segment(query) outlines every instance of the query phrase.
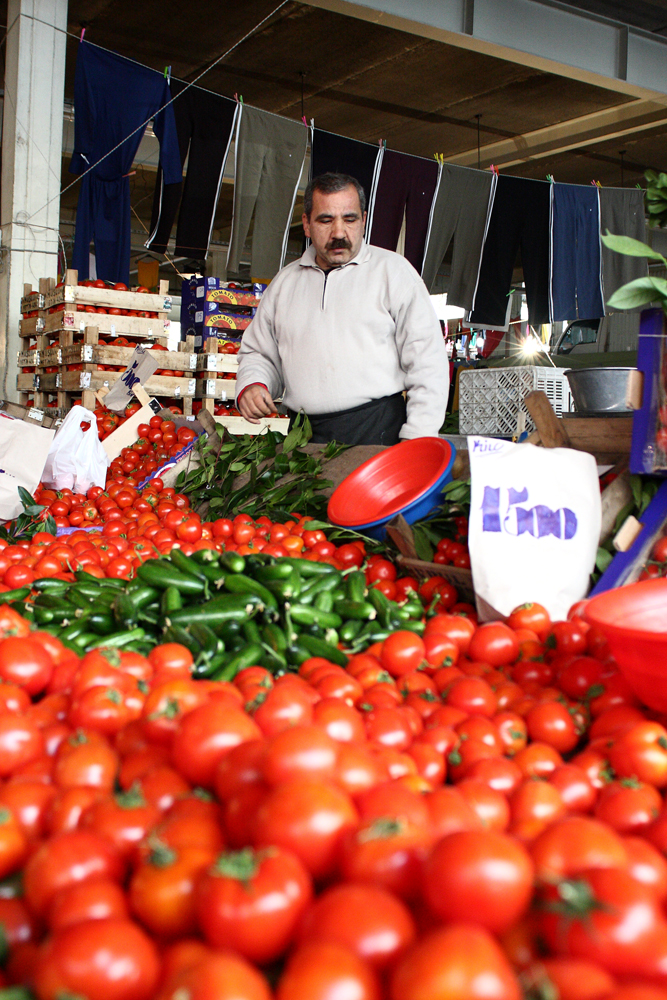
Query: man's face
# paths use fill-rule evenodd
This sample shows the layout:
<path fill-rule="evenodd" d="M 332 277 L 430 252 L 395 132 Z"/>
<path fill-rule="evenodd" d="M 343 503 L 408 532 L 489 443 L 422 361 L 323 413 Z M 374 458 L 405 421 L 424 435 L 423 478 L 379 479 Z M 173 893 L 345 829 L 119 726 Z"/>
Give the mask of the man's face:
<path fill-rule="evenodd" d="M 325 269 L 345 264 L 356 256 L 361 246 L 366 218 L 366 213 L 362 213 L 358 194 L 354 186 L 350 185 L 342 190 L 331 194 L 326 194 L 317 190 L 313 192 L 313 204 L 310 220 L 304 213 L 302 220 L 305 233 L 310 239 L 315 249 L 317 265 Z"/>

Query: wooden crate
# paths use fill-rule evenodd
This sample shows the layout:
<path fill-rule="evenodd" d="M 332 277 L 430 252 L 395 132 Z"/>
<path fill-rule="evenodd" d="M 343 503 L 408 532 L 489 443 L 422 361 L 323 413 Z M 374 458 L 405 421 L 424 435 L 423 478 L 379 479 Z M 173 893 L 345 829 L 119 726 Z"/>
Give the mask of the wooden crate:
<path fill-rule="evenodd" d="M 154 312 L 167 312 L 171 310 L 172 300 L 168 293 L 168 281 L 160 281 L 160 290 L 158 294 L 121 291 L 110 288 L 100 288 L 78 284 L 78 273 L 74 270 L 67 270 L 64 283 L 48 291 L 44 297 L 44 308 L 48 309 L 63 304 L 103 307 Z"/>

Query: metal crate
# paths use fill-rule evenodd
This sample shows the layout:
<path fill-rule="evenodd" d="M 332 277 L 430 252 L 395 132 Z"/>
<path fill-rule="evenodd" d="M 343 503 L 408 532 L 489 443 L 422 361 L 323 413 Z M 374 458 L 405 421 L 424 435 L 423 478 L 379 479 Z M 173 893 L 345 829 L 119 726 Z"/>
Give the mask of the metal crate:
<path fill-rule="evenodd" d="M 557 416 L 570 411 L 573 407 L 569 384 L 563 370 L 539 366 L 516 366 L 507 368 L 462 370 L 459 375 L 459 426 L 461 435 L 473 434 L 512 437 L 517 432 L 517 419 L 520 409 L 526 414 L 526 428 L 530 431 L 534 430 L 534 425 L 523 403 L 524 397 L 533 390 L 541 390 L 545 392 Z"/>

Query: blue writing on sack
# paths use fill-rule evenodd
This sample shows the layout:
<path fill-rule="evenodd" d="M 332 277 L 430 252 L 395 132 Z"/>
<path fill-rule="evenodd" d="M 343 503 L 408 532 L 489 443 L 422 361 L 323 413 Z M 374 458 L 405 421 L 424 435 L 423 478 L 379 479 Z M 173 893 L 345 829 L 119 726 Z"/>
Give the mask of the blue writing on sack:
<path fill-rule="evenodd" d="M 485 486 L 482 505 L 482 531 L 490 533 L 503 533 L 513 536 L 528 534 L 535 538 L 553 536 L 562 540 L 570 540 L 576 536 L 578 523 L 575 513 L 567 507 L 553 510 L 541 503 L 529 508 L 518 505 L 529 501 L 528 489 L 504 489 Z"/>
<path fill-rule="evenodd" d="M 138 366 L 139 359 L 136 359 L 130 367 L 128 367 L 121 377 L 120 381 L 130 389 L 140 381 L 140 377 L 134 374 Z"/>
<path fill-rule="evenodd" d="M 498 440 L 491 438 L 473 438 L 468 440 L 470 440 L 472 444 L 472 451 L 479 454 L 496 452 L 501 450 L 506 447 L 506 442 L 502 440 Z"/>

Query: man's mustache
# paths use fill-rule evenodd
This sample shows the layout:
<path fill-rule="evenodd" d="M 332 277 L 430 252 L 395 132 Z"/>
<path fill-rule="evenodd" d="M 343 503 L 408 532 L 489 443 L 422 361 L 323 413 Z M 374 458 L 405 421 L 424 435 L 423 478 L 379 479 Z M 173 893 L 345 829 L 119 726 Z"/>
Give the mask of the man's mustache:
<path fill-rule="evenodd" d="M 346 238 L 333 238 L 326 244 L 326 249 L 330 250 L 339 249 L 351 249 L 351 245 L 350 241 Z"/>

